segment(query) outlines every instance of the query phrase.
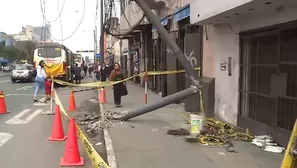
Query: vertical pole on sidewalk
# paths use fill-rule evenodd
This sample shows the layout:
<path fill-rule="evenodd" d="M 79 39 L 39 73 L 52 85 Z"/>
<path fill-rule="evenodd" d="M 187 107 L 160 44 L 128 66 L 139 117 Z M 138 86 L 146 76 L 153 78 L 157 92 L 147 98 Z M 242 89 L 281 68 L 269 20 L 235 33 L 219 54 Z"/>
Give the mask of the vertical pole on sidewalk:
<path fill-rule="evenodd" d="M 148 74 L 146 70 L 145 75 L 145 104 L 149 103 L 148 102 Z"/>
<path fill-rule="evenodd" d="M 165 28 L 164 27 L 160 22 L 160 21 L 151 10 L 144 0 L 134 0 L 142 10 L 144 13 L 146 17 L 152 24 L 156 29 L 160 35 L 161 39 L 164 40 L 165 44 L 170 48 L 178 60 L 182 65 L 184 67 L 189 78 L 195 86 L 201 88 L 198 74 L 187 59 L 182 51 L 176 43 L 176 40 L 172 38 Z"/>
<path fill-rule="evenodd" d="M 101 28 L 100 31 L 101 29 L 100 36 L 100 56 L 99 61 L 101 66 L 103 65 L 104 61 L 104 54 L 105 56 L 104 49 L 104 0 L 101 0 L 100 9 L 100 25 L 101 23 L 100 28 Z"/>
<path fill-rule="evenodd" d="M 50 108 L 50 112 L 53 113 L 53 99 L 54 93 L 53 95 L 54 91 L 54 77 L 52 74 L 51 79 L 51 99 L 50 97 L 51 101 Z"/>

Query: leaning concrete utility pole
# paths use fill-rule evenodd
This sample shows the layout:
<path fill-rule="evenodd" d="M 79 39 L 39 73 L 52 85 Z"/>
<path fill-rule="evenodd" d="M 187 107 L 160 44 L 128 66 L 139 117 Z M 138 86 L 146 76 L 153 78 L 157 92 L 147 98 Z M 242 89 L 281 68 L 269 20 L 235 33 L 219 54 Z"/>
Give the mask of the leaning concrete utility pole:
<path fill-rule="evenodd" d="M 200 87 L 200 81 L 198 80 L 199 76 L 197 72 L 192 66 L 190 62 L 188 61 L 183 53 L 183 52 L 176 43 L 174 39 L 172 37 L 163 26 L 160 22 L 159 20 L 151 10 L 148 5 L 143 1 L 145 0 L 134 0 L 142 10 L 144 13 L 146 17 L 152 24 L 159 34 L 160 34 L 161 38 L 165 43 L 172 51 L 175 55 L 176 57 L 185 69 L 188 76 L 192 82 L 194 86 Z"/>
<path fill-rule="evenodd" d="M 165 43 L 172 51 L 175 55 L 176 57 L 185 69 L 187 74 L 193 85 L 189 88 L 163 98 L 162 99 L 161 101 L 151 104 L 141 105 L 143 106 L 133 109 L 129 110 L 119 118 L 125 121 L 138 116 L 149 112 L 165 106 L 176 102 L 179 100 L 189 97 L 197 93 L 202 86 L 202 81 L 198 79 L 200 78 L 198 74 L 187 59 L 186 58 L 182 51 L 178 46 L 175 41 L 170 35 L 157 18 L 146 3 L 142 0 L 134 0 L 142 10 L 147 18 L 157 30 L 161 37 L 161 38 Z"/>

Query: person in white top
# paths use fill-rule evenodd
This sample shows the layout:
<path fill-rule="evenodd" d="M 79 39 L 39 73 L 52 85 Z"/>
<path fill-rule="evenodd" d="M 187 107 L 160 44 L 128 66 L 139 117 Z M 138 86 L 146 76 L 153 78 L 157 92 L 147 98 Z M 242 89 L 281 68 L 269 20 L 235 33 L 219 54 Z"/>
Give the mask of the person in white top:
<path fill-rule="evenodd" d="M 39 91 L 44 89 L 46 77 L 47 77 L 44 67 L 45 64 L 43 60 L 39 62 L 39 66 L 36 67 L 36 71 L 35 84 L 35 88 L 33 101 L 35 102 L 39 102 L 38 101 L 36 98 L 36 97 Z"/>

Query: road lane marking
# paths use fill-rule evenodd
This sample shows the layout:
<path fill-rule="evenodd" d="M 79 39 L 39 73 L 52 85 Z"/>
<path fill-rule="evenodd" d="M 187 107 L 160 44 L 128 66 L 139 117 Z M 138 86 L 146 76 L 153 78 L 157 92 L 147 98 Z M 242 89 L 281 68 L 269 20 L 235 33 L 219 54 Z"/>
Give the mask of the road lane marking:
<path fill-rule="evenodd" d="M 0 81 L 0 83 L 5 83 L 11 81 L 9 80 L 3 80 L 5 81 Z"/>
<path fill-rule="evenodd" d="M 35 94 L 6 94 L 6 96 L 33 96 Z M 43 95 L 39 94 L 41 95 L 36 95 L 39 96 L 45 96 Z"/>
<path fill-rule="evenodd" d="M 48 106 L 49 104 L 49 103 L 47 100 L 45 103 L 45 98 L 41 98 L 41 99 L 37 101 L 39 102 L 34 102 L 33 105 L 36 106 Z"/>
<path fill-rule="evenodd" d="M 23 116 L 27 114 L 32 110 L 30 109 L 26 109 L 24 110 L 18 114 L 14 116 L 14 117 L 10 119 L 5 122 L 7 124 L 26 124 L 33 120 L 33 119 L 43 111 L 42 109 L 38 109 L 33 112 L 33 113 L 26 118 L 24 119 L 19 119 Z"/>
<path fill-rule="evenodd" d="M 89 101 L 96 104 L 97 102 L 98 104 L 98 100 L 96 99 L 90 99 Z"/>
<path fill-rule="evenodd" d="M 26 86 L 16 89 L 17 91 L 24 90 L 30 90 L 34 87 L 32 86 Z"/>
<path fill-rule="evenodd" d="M 13 137 L 13 135 L 8 133 L 1 133 L 0 131 L 0 148 L 2 146 Z"/>

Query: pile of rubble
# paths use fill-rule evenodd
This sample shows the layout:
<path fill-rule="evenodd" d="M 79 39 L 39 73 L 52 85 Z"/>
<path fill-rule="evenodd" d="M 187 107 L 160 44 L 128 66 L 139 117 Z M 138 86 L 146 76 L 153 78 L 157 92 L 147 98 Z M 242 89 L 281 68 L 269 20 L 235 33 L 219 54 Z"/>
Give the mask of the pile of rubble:
<path fill-rule="evenodd" d="M 100 133 L 101 133 L 103 129 L 108 128 L 114 127 L 121 124 L 122 122 L 119 120 L 110 120 L 109 117 L 112 116 L 120 115 L 120 113 L 116 112 L 106 111 L 104 114 L 105 117 L 103 118 L 98 114 L 80 114 L 75 116 L 74 119 L 78 125 L 84 126 L 85 131 L 88 135 L 90 137 L 94 137 Z"/>

